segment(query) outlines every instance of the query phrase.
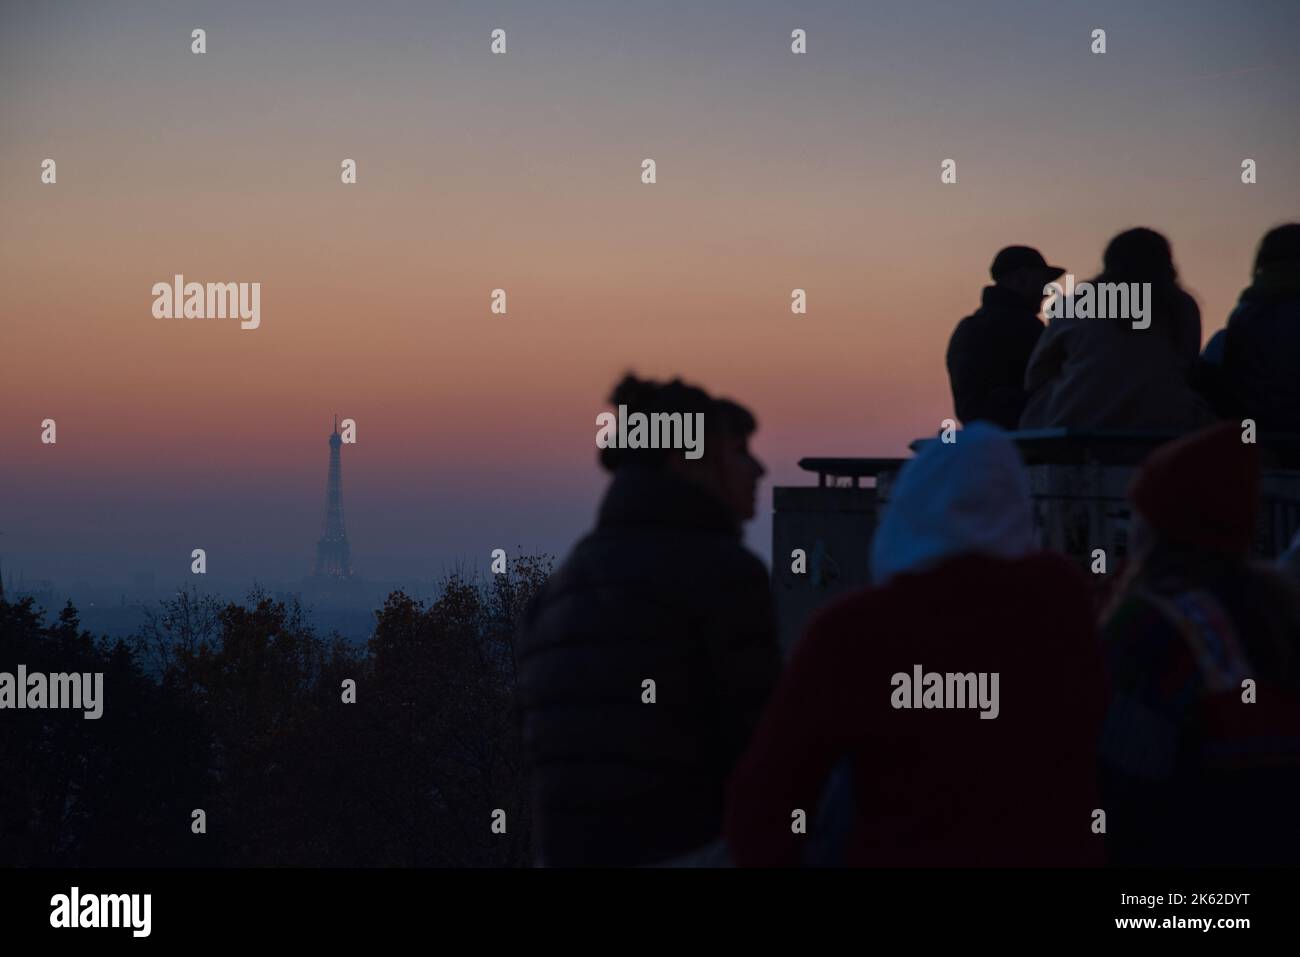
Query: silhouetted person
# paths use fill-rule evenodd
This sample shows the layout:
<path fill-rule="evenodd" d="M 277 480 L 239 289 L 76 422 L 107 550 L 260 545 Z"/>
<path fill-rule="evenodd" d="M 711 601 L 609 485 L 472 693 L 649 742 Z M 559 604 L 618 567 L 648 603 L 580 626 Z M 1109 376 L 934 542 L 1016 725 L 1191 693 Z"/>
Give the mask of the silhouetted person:
<path fill-rule="evenodd" d="M 609 399 L 631 412 L 704 413 L 704 456 L 693 460 L 674 450 L 603 448 L 600 463 L 614 475 L 602 501 L 595 529 L 578 543 L 529 610 L 519 648 L 519 689 L 525 750 L 531 771 L 538 862 L 546 866 L 675 864 L 683 855 L 725 862 L 720 839 L 725 781 L 746 744 L 781 667 L 769 579 L 762 562 L 741 545 L 741 525 L 754 514 L 756 484 L 765 471 L 747 447 L 757 423 L 746 409 L 677 380 L 664 384 L 627 376 Z"/>
<path fill-rule="evenodd" d="M 1188 431 L 1212 422 L 1211 411 L 1194 387 L 1201 338 L 1200 313 L 1195 301 L 1179 285 L 1169 243 L 1159 232 L 1139 227 L 1117 235 L 1105 249 L 1102 274 L 1088 281 L 1094 285 L 1116 283 L 1150 283 L 1148 328 L 1134 328 L 1135 316 L 1072 318 L 1062 315 L 1052 318 L 1029 360 L 1024 386 L 1030 396 L 1019 425 L 1023 429 L 1067 427 L 1083 429 L 1129 431 Z"/>
<path fill-rule="evenodd" d="M 1259 431 L 1300 433 L 1300 224 L 1281 225 L 1267 233 L 1261 242 L 1255 259 L 1252 285 L 1244 290 L 1221 335 L 1221 393 L 1217 397 L 1220 413 L 1236 418 L 1253 418 Z M 1205 359 L 1213 365 L 1216 355 L 1207 345 Z"/>
<path fill-rule="evenodd" d="M 1300 595 L 1278 569 L 1246 561 L 1254 533 L 1259 486 L 1258 446 L 1242 443 L 1239 425 L 1224 424 L 1189 435 L 1154 452 L 1135 478 L 1129 494 L 1135 510 L 1133 556 L 1101 628 L 1113 689 L 1102 745 L 1102 806 L 1107 812 L 1107 849 L 1112 863 L 1147 865 L 1210 865 L 1295 864 L 1300 858 L 1300 832 L 1293 817 L 1300 798 Z"/>
<path fill-rule="evenodd" d="M 999 251 L 990 268 L 994 284 L 984 288 L 980 308 L 959 322 L 950 340 L 946 357 L 956 415 L 965 425 L 983 419 L 1010 431 L 1016 428 L 1027 398 L 1023 388 L 1026 365 L 1044 327 L 1038 315 L 1043 299 L 1043 287 L 1064 273 L 1062 268 L 1048 265 L 1038 250 L 1023 246 L 1010 246 Z"/>
<path fill-rule="evenodd" d="M 872 585 L 843 597 L 816 615 L 799 643 L 728 790 L 727 840 L 737 865 L 797 864 L 818 825 L 815 810 L 832 769 L 847 761 L 855 811 L 843 859 L 849 865 L 908 866 L 1084 865 L 1101 863 L 1102 844 L 1089 828 L 1096 797 L 1096 750 L 1106 695 L 1089 585 L 1081 571 L 1063 557 L 1037 550 L 1027 476 L 1015 446 L 1000 429 L 978 422 L 957 434 L 955 445 L 932 441 L 901 471 L 871 548 Z M 923 707 L 930 693 L 910 682 L 916 670 L 972 678 L 943 697 L 948 707 Z M 794 810 L 806 811 L 809 834 L 793 833 Z M 985 708 L 978 674 L 986 675 L 991 707 Z"/>

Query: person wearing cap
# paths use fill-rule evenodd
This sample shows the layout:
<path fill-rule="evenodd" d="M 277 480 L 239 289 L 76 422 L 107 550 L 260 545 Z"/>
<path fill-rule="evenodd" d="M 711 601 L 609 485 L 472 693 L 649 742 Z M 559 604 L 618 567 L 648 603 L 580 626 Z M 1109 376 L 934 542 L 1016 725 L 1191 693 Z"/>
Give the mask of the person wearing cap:
<path fill-rule="evenodd" d="M 1260 477 L 1257 445 L 1241 442 L 1241 429 L 1229 422 L 1193 433 L 1157 449 L 1138 472 L 1128 492 L 1135 518 L 1131 557 L 1102 620 L 1102 639 L 1112 692 L 1101 740 L 1101 806 L 1106 812 L 1108 861 L 1120 865 L 1214 865 L 1295 864 L 1300 858 L 1300 831 L 1292 818 L 1300 793 L 1300 591 L 1276 569 L 1247 559 L 1254 538 Z"/>
<path fill-rule="evenodd" d="M 1254 418 L 1258 431 L 1300 433 L 1300 224 L 1290 223 L 1271 230 L 1262 240 L 1255 259 L 1252 284 L 1242 293 L 1222 336 L 1222 387 L 1221 411 L 1236 418 Z"/>
<path fill-rule="evenodd" d="M 1044 286 L 1065 272 L 1062 268 L 1048 265 L 1038 250 L 1025 246 L 1009 246 L 997 253 L 990 270 L 994 283 L 983 290 L 981 305 L 976 312 L 960 321 L 951 337 L 946 356 L 956 415 L 964 425 L 983 419 L 1010 431 L 1016 428 L 1027 398 L 1023 386 L 1026 364 L 1045 326 L 1039 318 Z"/>
<path fill-rule="evenodd" d="M 1135 324 L 1130 317 L 1083 318 L 1067 308 L 1053 319 L 1038 340 L 1025 370 L 1024 387 L 1029 396 L 1019 423 L 1019 429 L 1069 428 L 1093 431 L 1158 431 L 1182 433 L 1210 424 L 1215 418 L 1196 387 L 1201 337 L 1200 313 L 1194 299 L 1180 287 L 1168 239 L 1154 230 L 1137 227 L 1114 236 L 1104 252 L 1102 273 L 1088 282 L 1095 288 L 1116 283 L 1145 290 L 1146 324 Z"/>

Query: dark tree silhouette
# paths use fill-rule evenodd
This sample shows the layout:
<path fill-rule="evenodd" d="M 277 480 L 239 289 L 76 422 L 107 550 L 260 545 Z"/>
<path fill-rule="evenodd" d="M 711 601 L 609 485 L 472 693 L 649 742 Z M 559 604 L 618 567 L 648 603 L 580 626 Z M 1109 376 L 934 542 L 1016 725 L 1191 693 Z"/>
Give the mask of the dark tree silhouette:
<path fill-rule="evenodd" d="M 82 630 L 70 603 L 49 627 L 28 601 L 0 604 L 0 671 L 25 664 L 30 672 L 104 672 L 104 716 L 86 721 L 81 712 L 36 710 L 6 712 L 0 739 L 0 865 L 69 866 L 523 866 L 531 861 L 530 825 L 515 703 L 514 638 L 524 609 L 550 573 L 550 558 L 522 558 L 487 582 L 453 574 L 427 607 L 398 591 L 387 598 L 365 647 L 316 635 L 301 607 L 255 590 L 244 603 L 223 603 L 190 590 L 162 603 L 131 642 L 98 640 Z M 208 832 L 191 833 L 191 812 L 202 808 Z M 493 811 L 505 811 L 506 833 L 492 832 Z M 346 680 L 356 682 L 356 703 L 342 700 Z"/>

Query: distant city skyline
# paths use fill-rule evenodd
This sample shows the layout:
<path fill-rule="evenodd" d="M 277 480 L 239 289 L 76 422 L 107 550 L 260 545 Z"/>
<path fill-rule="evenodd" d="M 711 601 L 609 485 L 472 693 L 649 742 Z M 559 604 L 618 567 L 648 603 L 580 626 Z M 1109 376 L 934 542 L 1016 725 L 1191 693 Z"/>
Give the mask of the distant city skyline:
<path fill-rule="evenodd" d="M 796 465 L 802 456 L 898 455 L 953 413 L 943 355 L 953 325 L 977 306 L 996 250 L 1025 242 L 1082 278 L 1096 271 L 1105 242 L 1125 227 L 1148 224 L 1169 236 L 1183 280 L 1201 305 L 1205 338 L 1225 324 L 1265 230 L 1300 213 L 1300 130 L 1293 120 L 1300 5 L 1274 0 L 1249 4 L 907 0 L 720 5 L 505 2 L 494 6 L 319 2 L 4 4 L 0 16 L 0 284 L 0 562 L 31 579 L 101 583 L 188 581 L 191 550 L 204 547 L 211 581 L 302 581 L 320 533 L 320 423 L 335 412 L 358 423 L 347 457 L 348 544 L 359 578 L 432 580 L 460 563 L 486 569 L 492 548 L 562 555 L 591 527 L 606 477 L 596 465 L 595 417 L 623 372 L 687 379 L 752 407 L 760 423 L 753 447 L 769 469 L 745 541 L 769 559 L 771 487 L 812 482 Z M 172 277 L 259 284 L 259 323 L 154 317 L 152 285 Z M 506 28 L 510 52 L 492 56 L 489 32 Z M 794 288 L 807 290 L 807 315 L 789 313 Z M 790 53 L 792 29 L 807 31 L 808 53 Z M 1258 183 L 1240 183 L 1242 159 L 1257 161 Z M 41 183 L 43 159 L 58 160 L 57 184 Z M 57 445 L 39 441 L 44 419 L 58 422 Z M 1107 53 L 1091 53 L 1091 31 L 1107 29 Z M 957 183 L 940 184 L 940 163 L 955 159 Z M 190 53 L 194 28 L 207 30 L 207 53 Z M 505 316 L 489 309 L 496 288 L 509 291 Z M 657 160 L 657 183 L 640 182 L 644 158 Z M 356 160 L 357 183 L 340 182 L 343 160 Z"/>

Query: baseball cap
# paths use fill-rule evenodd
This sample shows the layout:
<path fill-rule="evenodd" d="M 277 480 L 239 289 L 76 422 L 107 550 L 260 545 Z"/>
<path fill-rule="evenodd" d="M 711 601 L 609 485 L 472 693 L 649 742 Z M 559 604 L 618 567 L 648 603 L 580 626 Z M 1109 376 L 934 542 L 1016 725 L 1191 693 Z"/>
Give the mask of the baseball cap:
<path fill-rule="evenodd" d="M 997 253 L 990 268 L 990 273 L 995 280 L 1011 272 L 1021 269 L 1030 268 L 1037 269 L 1052 279 L 1057 278 L 1065 272 L 1065 268 L 1049 265 L 1038 250 L 1027 246 L 1008 246 Z"/>

